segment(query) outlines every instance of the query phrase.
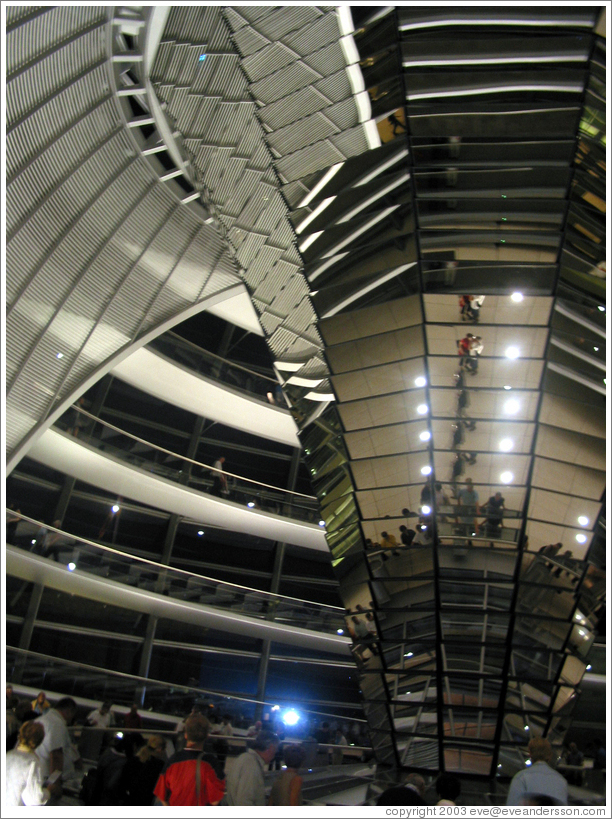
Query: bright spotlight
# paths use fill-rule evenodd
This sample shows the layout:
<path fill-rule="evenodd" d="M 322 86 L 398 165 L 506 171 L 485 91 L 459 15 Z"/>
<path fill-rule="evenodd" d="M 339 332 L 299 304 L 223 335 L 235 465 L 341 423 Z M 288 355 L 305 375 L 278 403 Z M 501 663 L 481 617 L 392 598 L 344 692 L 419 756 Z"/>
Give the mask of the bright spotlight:
<path fill-rule="evenodd" d="M 205 534 L 204 530 L 198 530 L 197 534 L 199 535 L 197 536 L 203 536 Z"/>
<path fill-rule="evenodd" d="M 425 442 L 426 441 L 430 440 L 431 436 L 431 434 L 428 430 L 424 430 L 426 431 L 421 432 L 419 436 L 420 440 Z"/>
<path fill-rule="evenodd" d="M 274 705 L 276 706 L 272 706 L 271 711 L 276 711 L 280 710 L 280 706 L 278 705 Z"/>
<path fill-rule="evenodd" d="M 76 564 L 73 562 L 69 562 L 67 565 L 68 570 L 70 571 L 74 571 L 76 568 Z"/>
<path fill-rule="evenodd" d="M 247 504 L 248 507 L 250 508 L 254 508 L 255 506 L 255 502 L 253 501 L 249 501 Z"/>
<path fill-rule="evenodd" d="M 425 415 L 428 411 L 428 406 L 425 404 L 419 404 L 416 409 L 418 414 Z"/>
<path fill-rule="evenodd" d="M 408 658 L 412 657 L 413 656 L 413 652 L 406 652 L 404 656 Z"/>
<path fill-rule="evenodd" d="M 589 524 L 589 520 L 588 517 L 584 516 L 579 516 L 577 520 L 579 524 L 583 526 L 587 526 Z"/>
<path fill-rule="evenodd" d="M 117 513 L 120 509 L 119 505 L 118 504 L 114 504 L 111 508 L 111 509 L 113 513 Z"/>
<path fill-rule="evenodd" d="M 530 759 L 528 759 L 525 761 L 525 765 L 527 766 L 531 766 L 532 762 Z"/>
<path fill-rule="evenodd" d="M 282 719 L 285 724 L 289 726 L 293 726 L 296 725 L 300 718 L 299 714 L 294 710 L 289 710 L 283 715 Z"/>
<path fill-rule="evenodd" d="M 529 730 L 529 726 L 525 725 L 524 728 L 524 730 L 528 731 Z"/>
<path fill-rule="evenodd" d="M 583 534 L 580 534 L 576 535 L 576 541 L 582 544 L 586 542 L 587 540 L 587 536 Z"/>
<path fill-rule="evenodd" d="M 510 359 L 514 360 L 518 358 L 520 354 L 519 349 L 515 346 L 509 346 L 505 351 L 505 356 Z"/>
<path fill-rule="evenodd" d="M 511 390 L 513 388 L 509 385 L 504 385 L 503 389 L 507 391 Z"/>
<path fill-rule="evenodd" d="M 31 545 L 36 545 L 36 539 L 32 539 L 31 541 Z"/>
<path fill-rule="evenodd" d="M 513 481 L 514 477 L 513 473 L 509 471 L 506 471 L 500 474 L 500 481 L 505 484 L 509 484 Z"/>
<path fill-rule="evenodd" d="M 63 358 L 64 356 L 64 354 L 60 352 L 59 352 L 56 354 L 56 358 L 59 359 Z"/>
<path fill-rule="evenodd" d="M 421 507 L 421 511 L 423 515 L 427 515 L 431 514 L 431 507 L 427 506 L 429 505 L 425 505 Z"/>
<path fill-rule="evenodd" d="M 512 439 L 506 438 L 500 441 L 499 446 L 501 451 L 507 452 L 513 449 L 513 443 Z"/>
<path fill-rule="evenodd" d="M 509 399 L 504 405 L 504 412 L 509 415 L 514 415 L 519 411 L 520 407 L 519 402 L 514 399 Z"/>
<path fill-rule="evenodd" d="M 523 301 L 523 294 L 519 292 L 513 292 L 511 296 L 511 300 L 516 303 L 519 303 Z"/>
<path fill-rule="evenodd" d="M 426 378 L 422 376 L 416 378 L 414 384 L 418 387 L 424 387 L 426 384 Z"/>
<path fill-rule="evenodd" d="M 605 312 L 605 306 L 601 305 L 599 305 L 598 308 L 599 311 L 604 312 Z"/>
<path fill-rule="evenodd" d="M 431 466 L 425 466 L 420 469 L 422 475 L 427 475 L 431 474 L 432 470 Z"/>
<path fill-rule="evenodd" d="M 344 630 L 342 628 L 338 628 L 337 630 L 337 634 L 339 635 L 343 635 L 344 634 Z"/>
<path fill-rule="evenodd" d="M 588 664 L 585 669 L 586 671 L 590 671 L 592 669 L 592 665 L 590 664 Z"/>
<path fill-rule="evenodd" d="M 326 526 L 325 525 L 325 521 L 324 520 L 320 520 L 319 522 L 319 526 L 322 527 Z"/>

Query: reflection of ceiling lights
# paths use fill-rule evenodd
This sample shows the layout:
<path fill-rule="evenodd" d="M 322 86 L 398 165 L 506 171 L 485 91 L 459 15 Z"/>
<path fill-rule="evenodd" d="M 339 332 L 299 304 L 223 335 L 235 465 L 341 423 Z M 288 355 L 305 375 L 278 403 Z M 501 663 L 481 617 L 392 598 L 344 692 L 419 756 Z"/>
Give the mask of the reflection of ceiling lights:
<path fill-rule="evenodd" d="M 589 520 L 588 517 L 584 516 L 579 516 L 577 520 L 579 524 L 583 526 L 587 526 L 589 524 Z"/>
<path fill-rule="evenodd" d="M 511 296 L 511 300 L 516 303 L 519 303 L 523 301 L 523 294 L 519 292 L 513 292 Z"/>
<path fill-rule="evenodd" d="M 584 544 L 587 540 L 587 536 L 583 534 L 580 534 L 576 535 L 576 541 L 582 544 Z"/>
<path fill-rule="evenodd" d="M 424 387 L 426 384 L 426 378 L 422 376 L 420 376 L 416 378 L 414 382 L 417 387 Z"/>
<path fill-rule="evenodd" d="M 310 203 L 326 185 L 337 172 L 341 169 L 345 162 L 342 162 L 335 165 L 331 166 L 321 179 L 305 197 L 297 206 L 297 209 L 304 207 Z"/>
<path fill-rule="evenodd" d="M 505 351 L 505 356 L 510 359 L 516 359 L 519 357 L 520 353 L 519 349 L 515 346 L 509 346 Z"/>
<path fill-rule="evenodd" d="M 421 404 L 417 406 L 416 410 L 418 414 L 423 415 L 427 413 L 428 412 L 428 408 L 427 404 Z"/>
<path fill-rule="evenodd" d="M 507 438 L 500 440 L 499 446 L 500 450 L 506 452 L 510 451 L 513 447 L 513 443 L 512 439 Z"/>
<path fill-rule="evenodd" d="M 431 436 L 431 434 L 428 430 L 424 430 L 426 431 L 421 432 L 419 436 L 420 440 L 425 442 L 426 441 L 430 440 Z"/>
<path fill-rule="evenodd" d="M 516 414 L 519 410 L 520 406 L 518 401 L 514 399 L 509 399 L 504 405 L 504 412 L 507 414 L 512 415 Z"/>
<path fill-rule="evenodd" d="M 509 471 L 506 471 L 500 474 L 500 481 L 505 484 L 509 484 L 513 481 L 514 477 L 513 473 Z"/>
<path fill-rule="evenodd" d="M 599 311 L 604 312 L 605 312 L 605 306 L 601 305 L 599 305 L 598 308 Z"/>
<path fill-rule="evenodd" d="M 507 391 L 511 390 L 513 388 L 509 385 L 504 385 L 503 389 Z"/>
<path fill-rule="evenodd" d="M 424 505 L 421 507 L 421 511 L 423 515 L 427 515 L 431 514 L 431 507 L 428 506 L 428 505 Z"/>
<path fill-rule="evenodd" d="M 425 466 L 421 468 L 421 474 L 426 475 L 427 475 L 431 474 L 432 470 L 432 467 L 430 466 Z"/>

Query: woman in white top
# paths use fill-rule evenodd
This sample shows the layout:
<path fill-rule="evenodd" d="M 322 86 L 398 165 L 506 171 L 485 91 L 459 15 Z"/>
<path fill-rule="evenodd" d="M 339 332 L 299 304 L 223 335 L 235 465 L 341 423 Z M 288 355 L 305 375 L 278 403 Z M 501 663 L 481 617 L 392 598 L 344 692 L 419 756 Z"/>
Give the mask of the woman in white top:
<path fill-rule="evenodd" d="M 61 787 L 56 785 L 43 788 L 43 776 L 40 762 L 35 751 L 44 739 L 44 727 L 38 722 L 28 721 L 21 726 L 17 747 L 6 754 L 5 795 L 5 803 L 9 806 L 36 806 L 45 804 L 53 793 L 61 794 Z"/>

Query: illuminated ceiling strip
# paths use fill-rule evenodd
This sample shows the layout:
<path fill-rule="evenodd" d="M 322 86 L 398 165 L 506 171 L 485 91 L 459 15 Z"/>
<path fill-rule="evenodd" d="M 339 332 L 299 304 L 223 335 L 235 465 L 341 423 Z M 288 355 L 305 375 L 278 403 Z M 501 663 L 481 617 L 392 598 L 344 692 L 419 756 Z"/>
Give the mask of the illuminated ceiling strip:
<path fill-rule="evenodd" d="M 273 366 L 282 371 L 288 371 L 293 372 L 297 371 L 303 367 L 307 362 L 297 363 L 299 362 L 289 362 L 275 361 Z"/>
<path fill-rule="evenodd" d="M 496 93 L 502 93 L 526 91 L 541 91 L 583 93 L 583 86 L 579 84 L 567 85 L 543 84 L 534 83 L 534 84 L 483 87 L 472 89 L 458 90 L 450 89 L 447 91 L 443 91 L 412 94 L 407 95 L 407 100 L 412 101 L 426 99 L 432 99 L 446 97 L 460 97 L 480 95 Z"/>
<path fill-rule="evenodd" d="M 338 243 L 332 248 L 324 254 L 324 258 L 334 254 L 353 241 L 359 236 L 365 232 L 398 208 L 401 206 L 398 204 L 385 209 L 374 216 L 350 235 Z M 315 234 L 315 238 L 318 238 L 318 234 Z"/>
<path fill-rule="evenodd" d="M 383 163 L 367 174 L 357 182 L 355 183 L 355 187 L 367 184 L 383 172 L 394 165 L 401 159 L 408 156 L 408 148 L 404 148 Z"/>
<path fill-rule="evenodd" d="M 297 234 L 302 233 L 305 228 L 337 198 L 336 196 L 332 196 L 321 201 L 317 207 L 296 226 L 295 230 Z"/>
<path fill-rule="evenodd" d="M 399 31 L 404 31 L 447 26 L 513 26 L 552 27 L 576 27 L 581 26 L 589 29 L 592 25 L 592 21 L 586 19 L 582 22 L 577 20 L 535 20 L 511 18 L 491 19 L 493 18 L 454 18 L 450 19 L 418 22 L 419 23 L 406 23 L 399 26 Z"/>
<path fill-rule="evenodd" d="M 323 378 L 315 379 L 310 379 L 297 376 L 291 376 L 285 383 L 303 387 L 317 388 L 323 381 Z"/>
<path fill-rule="evenodd" d="M 356 291 L 337 305 L 326 312 L 320 317 L 323 319 L 333 316 L 346 307 L 364 295 L 380 286 L 405 271 L 416 265 L 416 261 L 393 269 L 381 277 Z"/>
<path fill-rule="evenodd" d="M 339 261 L 350 254 L 347 250 L 346 252 L 336 255 L 324 261 L 323 264 L 318 267 L 307 276 L 308 281 L 312 283 L 312 282 L 328 268 L 336 262 Z"/>
<path fill-rule="evenodd" d="M 335 401 L 335 396 L 331 393 L 317 393 L 311 391 L 304 396 L 304 398 L 314 401 L 325 402 Z"/>
<path fill-rule="evenodd" d="M 390 5 L 389 7 L 385 7 L 371 17 L 367 19 L 366 25 L 369 25 L 378 20 L 386 16 L 390 13 L 394 11 L 395 7 Z"/>
<path fill-rule="evenodd" d="M 348 221 L 364 209 L 400 185 L 406 182 L 410 179 L 410 175 L 406 173 L 399 178 L 395 180 L 384 188 L 369 197 L 350 211 L 348 214 L 337 220 L 337 225 Z"/>
<path fill-rule="evenodd" d="M 296 207 L 298 209 L 307 206 L 320 192 L 343 166 L 345 162 L 340 162 L 330 167 L 319 181 Z"/>
<path fill-rule="evenodd" d="M 463 58 L 416 60 L 410 60 L 402 62 L 403 68 L 412 68 L 438 66 L 453 65 L 497 65 L 517 63 L 553 63 L 576 62 L 585 62 L 588 58 L 588 52 L 578 54 L 542 56 L 501 57 L 495 58 L 473 58 L 467 57 Z"/>
<path fill-rule="evenodd" d="M 307 237 L 304 241 L 298 248 L 300 252 L 304 251 L 322 235 L 323 231 L 317 231 Z"/>

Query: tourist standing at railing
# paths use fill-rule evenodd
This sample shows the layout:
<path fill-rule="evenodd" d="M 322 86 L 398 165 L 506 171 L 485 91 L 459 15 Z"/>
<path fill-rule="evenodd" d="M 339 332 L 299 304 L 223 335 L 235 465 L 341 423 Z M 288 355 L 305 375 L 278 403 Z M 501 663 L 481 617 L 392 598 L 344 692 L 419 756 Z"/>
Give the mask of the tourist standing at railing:
<path fill-rule="evenodd" d="M 553 799 L 555 805 L 568 805 L 568 786 L 564 777 L 550 766 L 553 754 L 552 747 L 548 739 L 537 737 L 529 741 L 528 750 L 532 763 L 531 767 L 524 769 L 515 774 L 511 782 L 507 798 L 506 805 L 515 806 L 530 804 L 531 796 L 547 796 Z"/>
<path fill-rule="evenodd" d="M 133 703 L 131 707 L 129 712 L 124 715 L 124 727 L 128 729 L 134 729 L 139 730 L 142 726 L 142 720 L 138 712 L 138 703 Z"/>
<path fill-rule="evenodd" d="M 72 743 L 68 728 L 73 722 L 77 712 L 77 707 L 75 702 L 72 698 L 64 697 L 56 705 L 35 721 L 43 726 L 45 733 L 44 739 L 37 751 L 45 778 L 56 772 L 60 772 L 62 785 L 73 785 L 77 779 L 76 768 L 82 766 L 78 753 Z"/>
<path fill-rule="evenodd" d="M 223 471 L 223 465 L 225 461 L 225 456 L 219 456 L 217 460 L 214 462 L 213 467 L 214 468 L 211 472 L 213 476 L 213 483 L 210 492 L 211 495 L 218 497 L 228 494 L 227 483 L 227 478 Z"/>
<path fill-rule="evenodd" d="M 86 719 L 87 723 L 90 727 L 102 728 L 105 729 L 110 727 L 112 723 L 111 702 L 104 702 L 99 708 L 95 709 L 89 713 Z"/>
<path fill-rule="evenodd" d="M 51 707 L 51 703 L 47 700 L 44 692 L 40 692 L 38 695 L 31 703 L 32 710 L 38 715 L 41 716 L 48 711 Z"/>

